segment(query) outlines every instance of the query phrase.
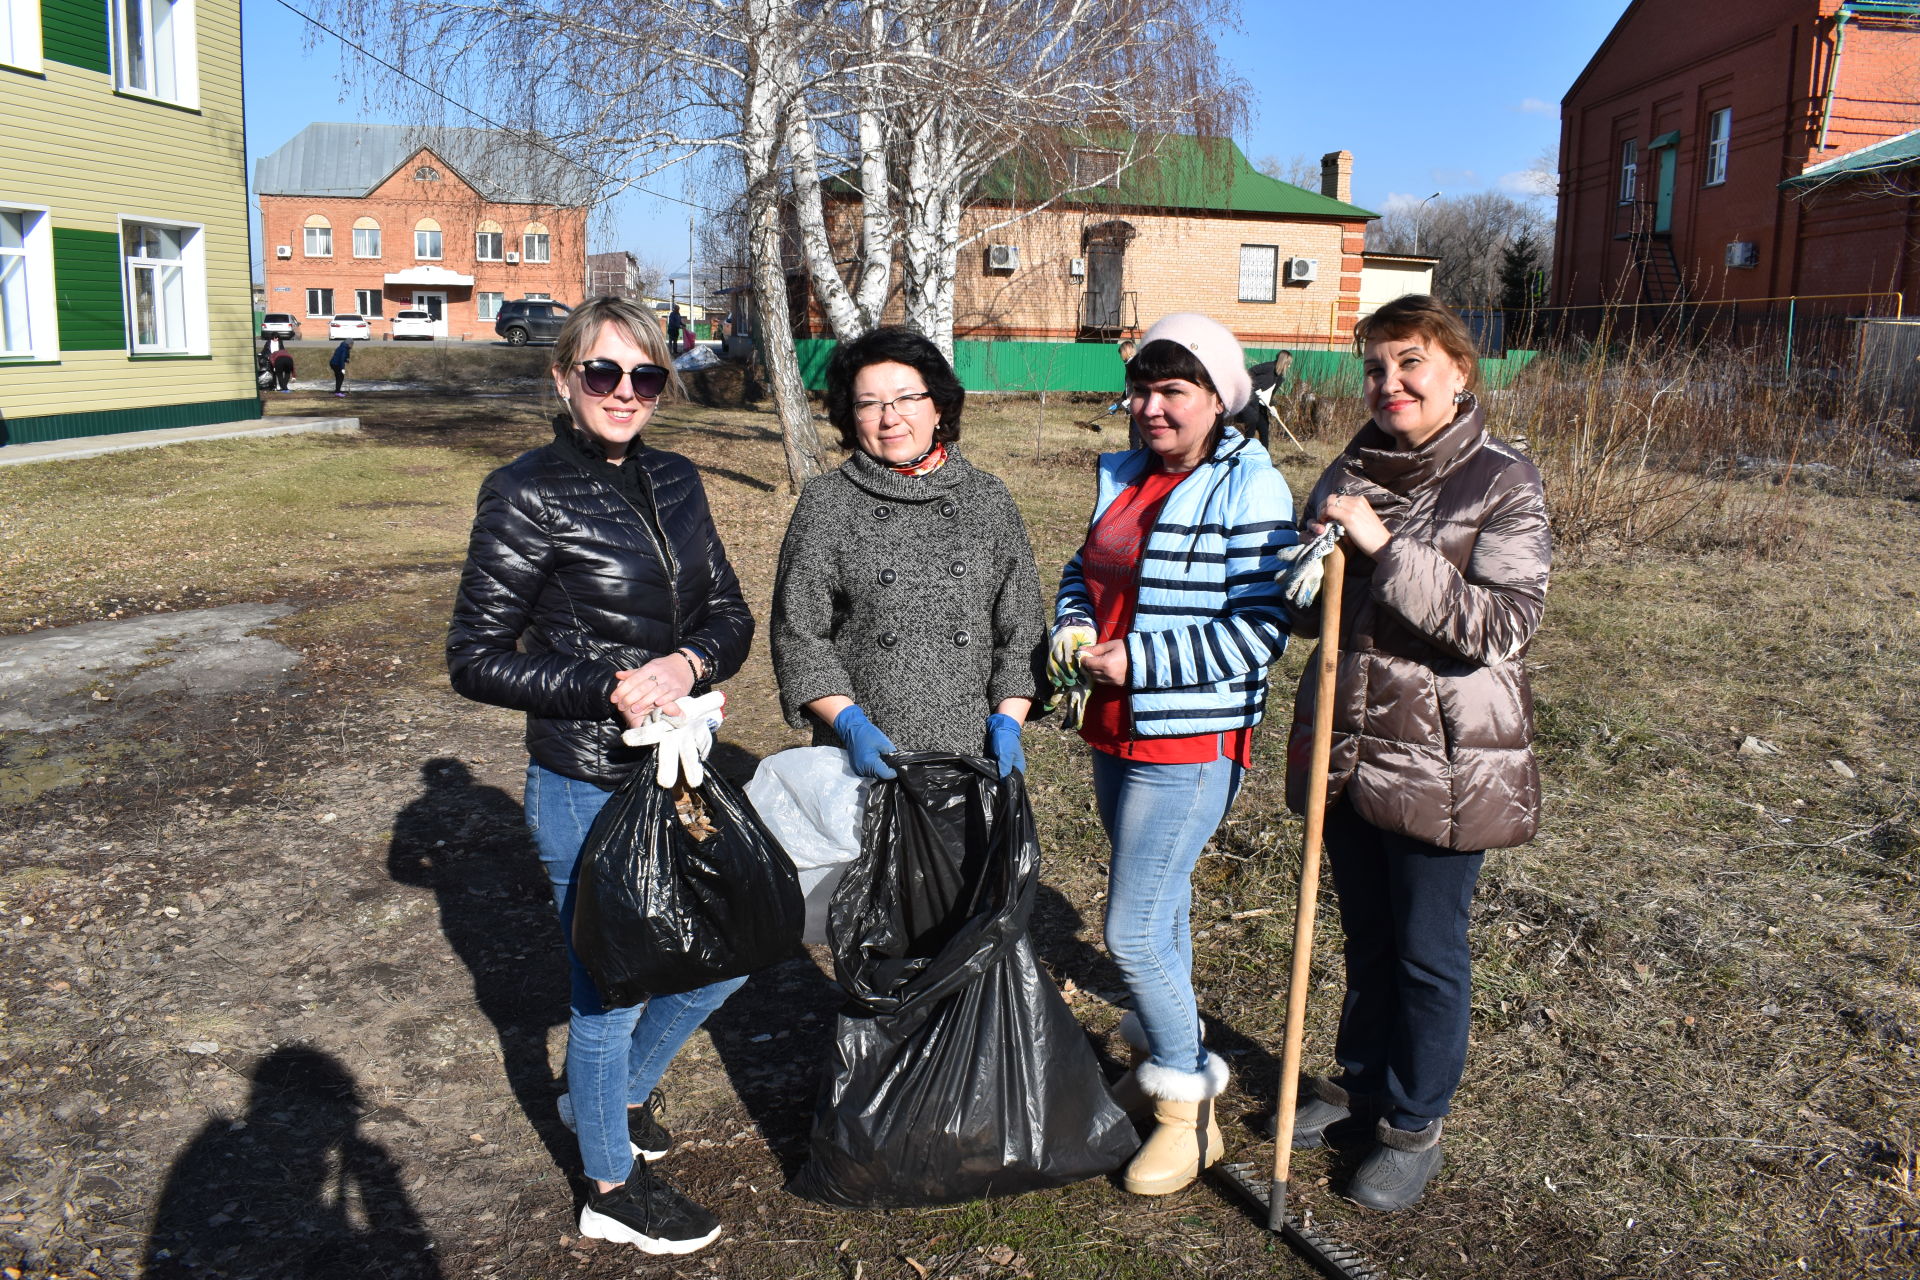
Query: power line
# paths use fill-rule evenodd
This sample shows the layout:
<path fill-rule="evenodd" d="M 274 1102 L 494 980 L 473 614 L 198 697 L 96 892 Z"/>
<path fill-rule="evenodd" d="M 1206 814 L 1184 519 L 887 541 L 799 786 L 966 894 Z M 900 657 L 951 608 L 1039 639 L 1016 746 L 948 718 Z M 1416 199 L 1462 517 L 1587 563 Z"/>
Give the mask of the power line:
<path fill-rule="evenodd" d="M 421 80 L 356 42 L 285 0 L 274 0 L 283 8 L 368 59 L 384 67 L 470 116 L 504 133 L 515 134 L 519 132 L 495 121 L 483 113 L 454 98 L 431 84 Z M 722 216 L 724 212 L 687 199 L 658 192 L 635 184 L 627 188 L 655 198 L 677 204 L 716 216 Z M 599 179 L 599 175 L 577 160 L 565 154 L 536 135 L 527 134 L 534 146 Z"/>

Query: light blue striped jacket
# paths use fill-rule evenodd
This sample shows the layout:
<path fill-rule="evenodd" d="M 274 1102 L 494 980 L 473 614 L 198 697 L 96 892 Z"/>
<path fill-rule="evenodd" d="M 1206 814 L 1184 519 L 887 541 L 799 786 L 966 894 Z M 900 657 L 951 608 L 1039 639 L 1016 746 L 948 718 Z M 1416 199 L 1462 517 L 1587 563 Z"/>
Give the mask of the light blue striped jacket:
<path fill-rule="evenodd" d="M 1221 732 L 1259 723 L 1267 695 L 1267 667 L 1284 652 L 1288 626 L 1277 577 L 1298 539 L 1290 489 L 1261 446 L 1229 429 L 1214 454 L 1169 494 L 1146 540 L 1138 568 L 1138 595 L 1128 647 L 1131 722 L 1138 737 L 1162 737 Z M 1097 498 L 1088 530 L 1096 526 L 1115 498 L 1151 466 L 1152 454 L 1144 448 L 1099 457 Z M 1093 617 L 1082 569 L 1083 548 L 1066 564 L 1056 602 L 1056 620 Z"/>

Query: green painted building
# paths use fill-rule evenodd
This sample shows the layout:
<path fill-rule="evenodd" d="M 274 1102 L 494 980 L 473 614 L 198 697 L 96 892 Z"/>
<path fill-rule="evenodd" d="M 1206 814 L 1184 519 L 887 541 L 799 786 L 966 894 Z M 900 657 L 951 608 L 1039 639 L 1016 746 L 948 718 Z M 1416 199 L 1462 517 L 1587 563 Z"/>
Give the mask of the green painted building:
<path fill-rule="evenodd" d="M 261 415 L 254 372 L 238 5 L 228 0 L 0 0 L 0 259 L 0 445 L 251 419 Z"/>

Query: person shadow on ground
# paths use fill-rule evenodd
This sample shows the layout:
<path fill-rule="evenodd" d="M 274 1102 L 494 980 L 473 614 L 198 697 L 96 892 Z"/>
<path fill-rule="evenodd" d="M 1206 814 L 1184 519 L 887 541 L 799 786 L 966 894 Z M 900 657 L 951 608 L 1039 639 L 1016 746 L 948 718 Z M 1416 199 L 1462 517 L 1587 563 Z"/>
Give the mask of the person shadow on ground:
<path fill-rule="evenodd" d="M 425 1227 L 401 1184 L 399 1168 L 385 1148 L 357 1131 L 363 1106 L 353 1077 L 335 1057 L 306 1045 L 277 1048 L 255 1067 L 246 1113 L 241 1118 L 210 1121 L 176 1160 L 160 1193 L 142 1274 L 150 1280 L 219 1275 L 236 1280 L 324 1280 L 350 1276 L 378 1276 L 396 1280 L 438 1280 L 442 1273 Z"/>
<path fill-rule="evenodd" d="M 562 944 L 547 885 L 518 800 L 500 788 L 478 782 L 460 760 L 437 756 L 420 765 L 424 791 L 395 815 L 388 857 L 389 874 L 396 883 L 433 890 L 444 936 L 471 975 L 475 1002 L 492 1024 L 499 1040 L 507 1085 L 559 1169 L 578 1168 L 577 1142 L 560 1122 L 555 1104 L 562 1087 L 556 1080 L 548 1046 L 552 1028 L 568 1023 L 568 980 Z"/>

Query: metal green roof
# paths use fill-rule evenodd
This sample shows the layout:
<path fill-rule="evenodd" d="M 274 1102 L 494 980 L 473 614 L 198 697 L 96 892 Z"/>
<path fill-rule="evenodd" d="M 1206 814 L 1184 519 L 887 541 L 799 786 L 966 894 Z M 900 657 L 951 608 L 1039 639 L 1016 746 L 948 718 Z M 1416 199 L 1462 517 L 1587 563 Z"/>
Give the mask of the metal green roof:
<path fill-rule="evenodd" d="M 1270 177 L 1255 170 L 1231 139 L 1176 136 L 1162 139 L 1156 154 L 1132 166 L 1110 186 L 1093 187 L 1057 196 L 1057 204 L 1079 208 L 1134 207 L 1354 220 L 1379 218 L 1379 214 Z M 1036 152 L 1022 152 L 1005 158 L 986 175 L 974 193 L 974 199 L 1026 204 L 1055 197 L 1067 180 L 1062 175 L 1063 161 L 1057 153 L 1050 159 Z M 843 192 L 851 190 L 850 174 L 829 185 Z M 1106 145 L 1090 139 L 1077 149 L 1098 151 Z"/>
<path fill-rule="evenodd" d="M 1920 161 L 1920 130 L 1915 130 L 1809 166 L 1800 174 L 1787 179 L 1780 184 L 1783 189 L 1816 187 L 1830 182 L 1865 173 L 1905 168 Z"/>

